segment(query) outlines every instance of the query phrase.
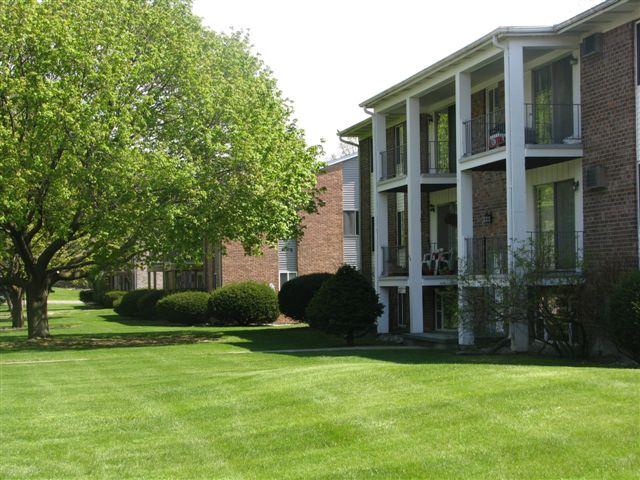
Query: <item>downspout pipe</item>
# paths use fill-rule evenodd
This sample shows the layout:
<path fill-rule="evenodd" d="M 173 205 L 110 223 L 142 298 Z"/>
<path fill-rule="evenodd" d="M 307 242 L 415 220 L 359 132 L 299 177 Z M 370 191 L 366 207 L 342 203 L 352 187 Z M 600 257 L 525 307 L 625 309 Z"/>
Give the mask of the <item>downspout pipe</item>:
<path fill-rule="evenodd" d="M 341 134 L 340 136 L 340 131 L 338 130 L 337 132 L 340 142 L 356 147 L 359 147 L 359 144 L 356 143 L 345 139 Z"/>

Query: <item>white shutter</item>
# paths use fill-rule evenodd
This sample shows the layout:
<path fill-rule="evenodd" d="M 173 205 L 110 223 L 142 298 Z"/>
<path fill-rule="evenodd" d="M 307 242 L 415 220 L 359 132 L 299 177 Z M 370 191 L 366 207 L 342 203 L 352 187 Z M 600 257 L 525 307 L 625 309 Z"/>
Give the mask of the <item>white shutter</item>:
<path fill-rule="evenodd" d="M 348 211 L 359 210 L 359 166 L 356 159 L 343 162 L 343 210 Z"/>
<path fill-rule="evenodd" d="M 354 267 L 358 269 L 360 268 L 360 263 L 359 261 L 360 257 L 359 253 L 360 245 L 360 237 L 344 237 L 344 249 L 343 262 Z"/>
<path fill-rule="evenodd" d="M 280 271 L 284 271 L 297 272 L 297 244 L 295 240 L 280 240 L 278 243 L 278 267 Z"/>

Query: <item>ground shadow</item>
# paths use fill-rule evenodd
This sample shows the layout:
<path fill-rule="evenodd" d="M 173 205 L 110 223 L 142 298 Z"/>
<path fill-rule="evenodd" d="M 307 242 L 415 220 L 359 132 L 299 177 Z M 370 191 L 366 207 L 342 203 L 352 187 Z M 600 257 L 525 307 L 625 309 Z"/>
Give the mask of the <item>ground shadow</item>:
<path fill-rule="evenodd" d="M 454 349 L 444 350 L 425 347 L 409 348 L 398 345 L 383 344 L 373 336 L 361 339 L 356 343 L 355 348 L 349 348 L 340 338 L 330 337 L 330 342 L 326 342 L 328 336 L 309 327 L 300 327 L 293 329 L 259 329 L 249 328 L 232 330 L 229 334 L 242 340 L 224 342 L 250 351 L 304 358 L 325 357 L 360 357 L 372 360 L 403 364 L 476 364 L 584 367 L 624 368 L 616 359 L 587 359 L 521 354 L 499 354 L 461 353 Z M 295 342 L 297 335 L 304 341 Z M 310 342 L 311 337 L 316 340 Z"/>
<path fill-rule="evenodd" d="M 255 326 L 237 327 L 189 326 L 122 316 L 115 314 L 103 314 L 102 318 L 106 321 L 134 327 L 157 327 L 152 331 L 117 333 L 58 333 L 52 339 L 30 342 L 24 337 L 0 336 L 0 351 L 73 351 L 94 349 L 182 345 L 217 342 L 234 346 L 249 352 L 282 355 L 304 358 L 335 357 L 359 357 L 377 361 L 401 364 L 475 364 L 586 367 L 621 368 L 620 364 L 613 360 L 573 359 L 531 355 L 506 355 L 464 354 L 454 351 L 446 351 L 427 348 L 407 348 L 382 343 L 373 336 L 357 339 L 356 348 L 348 348 L 343 339 L 300 325 L 295 328 Z"/>

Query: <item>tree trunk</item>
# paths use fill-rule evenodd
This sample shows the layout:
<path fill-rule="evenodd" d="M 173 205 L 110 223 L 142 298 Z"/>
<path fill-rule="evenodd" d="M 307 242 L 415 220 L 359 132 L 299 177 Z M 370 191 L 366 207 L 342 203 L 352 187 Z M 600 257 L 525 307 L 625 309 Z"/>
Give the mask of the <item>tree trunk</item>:
<path fill-rule="evenodd" d="M 7 289 L 8 291 L 9 301 L 10 305 L 12 322 L 12 328 L 21 328 L 24 326 L 23 307 L 23 288 L 15 286 L 11 286 Z"/>
<path fill-rule="evenodd" d="M 28 339 L 45 338 L 50 337 L 47 310 L 47 303 L 49 291 L 48 286 L 48 282 L 44 281 L 40 282 L 32 281 L 26 289 L 27 305 Z"/>
<path fill-rule="evenodd" d="M 353 330 L 349 330 L 347 333 L 346 337 L 346 341 L 348 346 L 353 346 L 354 344 L 354 334 Z"/>

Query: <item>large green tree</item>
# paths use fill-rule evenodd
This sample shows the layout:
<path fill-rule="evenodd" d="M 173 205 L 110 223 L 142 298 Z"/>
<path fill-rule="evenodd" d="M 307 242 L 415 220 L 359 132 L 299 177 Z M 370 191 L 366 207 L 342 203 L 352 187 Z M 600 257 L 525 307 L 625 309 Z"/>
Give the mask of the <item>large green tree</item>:
<path fill-rule="evenodd" d="M 185 262 L 201 254 L 202 237 L 216 243 L 240 240 L 247 250 L 300 234 L 300 213 L 317 209 L 316 174 L 319 168 L 317 147 L 308 148 L 272 75 L 241 33 L 225 35 L 206 30 L 192 13 L 189 0 L 0 0 L 0 227 L 19 256 L 26 277 L 27 317 L 30 338 L 49 336 L 46 305 L 49 288 L 55 281 L 84 277 L 95 265 L 116 267 L 144 254 L 151 260 L 169 254 Z"/>

